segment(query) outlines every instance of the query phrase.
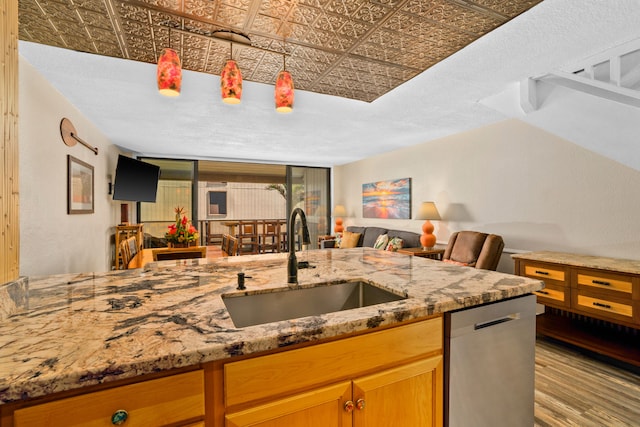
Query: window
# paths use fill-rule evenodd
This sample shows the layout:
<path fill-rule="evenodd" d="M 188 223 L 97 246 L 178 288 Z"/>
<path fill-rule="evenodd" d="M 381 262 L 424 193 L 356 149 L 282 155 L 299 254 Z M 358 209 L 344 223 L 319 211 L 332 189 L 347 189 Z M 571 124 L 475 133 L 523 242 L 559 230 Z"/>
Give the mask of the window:
<path fill-rule="evenodd" d="M 227 215 L 227 191 L 209 191 L 208 196 L 208 202 L 209 200 L 208 209 L 208 215 Z"/>

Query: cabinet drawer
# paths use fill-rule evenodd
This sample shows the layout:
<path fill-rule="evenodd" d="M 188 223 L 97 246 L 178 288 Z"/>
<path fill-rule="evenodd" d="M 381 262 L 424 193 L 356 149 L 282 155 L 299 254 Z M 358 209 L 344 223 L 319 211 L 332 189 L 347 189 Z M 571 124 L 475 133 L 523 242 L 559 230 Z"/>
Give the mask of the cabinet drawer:
<path fill-rule="evenodd" d="M 539 303 L 544 304 L 556 305 L 560 307 L 570 307 L 570 288 L 549 283 L 550 284 L 545 284 L 545 288 L 535 292 Z"/>
<path fill-rule="evenodd" d="M 554 268 L 546 266 L 532 265 L 525 265 L 525 275 L 531 277 L 542 279 L 549 279 L 554 280 L 560 282 L 565 282 L 565 271 L 558 268 Z"/>
<path fill-rule="evenodd" d="M 441 354 L 443 343 L 442 316 L 428 320 L 326 343 L 230 363 L 224 364 L 224 395 L 226 407 L 274 397 L 304 390 L 317 385 L 351 377 L 358 374 L 393 365 L 428 354 Z"/>
<path fill-rule="evenodd" d="M 129 427 L 140 426 L 160 426 L 198 418 L 204 416 L 204 372 L 200 370 L 108 389 L 19 409 L 14 412 L 14 427 L 41 426 L 55 427 L 112 425 L 112 417 L 116 411 L 126 410 L 127 420 L 122 425 Z"/>
<path fill-rule="evenodd" d="M 592 272 L 577 272 L 577 282 L 578 286 L 587 286 L 601 289 L 622 292 L 631 295 L 633 288 L 632 277 L 613 275 L 603 275 Z"/>
<path fill-rule="evenodd" d="M 613 315 L 616 316 L 622 316 L 628 319 L 629 321 L 633 319 L 633 307 L 630 300 L 628 304 L 620 302 L 616 302 L 601 298 L 585 295 L 579 295 L 577 297 L 577 308 L 592 312 L 597 312 L 609 316 Z"/>

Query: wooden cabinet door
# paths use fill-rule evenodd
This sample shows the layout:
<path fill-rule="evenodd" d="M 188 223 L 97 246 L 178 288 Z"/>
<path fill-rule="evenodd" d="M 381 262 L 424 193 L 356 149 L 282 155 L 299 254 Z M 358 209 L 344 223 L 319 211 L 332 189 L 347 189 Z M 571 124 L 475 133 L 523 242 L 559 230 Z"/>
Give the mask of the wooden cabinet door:
<path fill-rule="evenodd" d="M 227 427 L 345 427 L 352 427 L 352 414 L 344 410 L 345 403 L 351 399 L 352 390 L 351 382 L 347 381 L 330 386 L 295 395 L 237 412 L 228 414 L 225 418 Z"/>
<path fill-rule="evenodd" d="M 353 401 L 356 407 L 354 411 L 354 427 L 410 426 L 415 427 L 442 426 L 443 400 L 443 369 L 442 356 L 437 356 L 432 358 L 412 363 L 354 380 L 353 385 Z"/>

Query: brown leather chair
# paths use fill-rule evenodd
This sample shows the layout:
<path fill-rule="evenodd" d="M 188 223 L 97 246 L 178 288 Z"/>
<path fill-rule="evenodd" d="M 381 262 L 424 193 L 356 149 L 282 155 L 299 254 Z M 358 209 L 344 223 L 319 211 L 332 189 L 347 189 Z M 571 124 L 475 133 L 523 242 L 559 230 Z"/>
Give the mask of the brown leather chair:
<path fill-rule="evenodd" d="M 504 246 L 504 242 L 501 236 L 473 231 L 460 231 L 452 234 L 450 238 L 443 257 L 443 261 L 483 269 L 492 270 L 496 271 Z"/>

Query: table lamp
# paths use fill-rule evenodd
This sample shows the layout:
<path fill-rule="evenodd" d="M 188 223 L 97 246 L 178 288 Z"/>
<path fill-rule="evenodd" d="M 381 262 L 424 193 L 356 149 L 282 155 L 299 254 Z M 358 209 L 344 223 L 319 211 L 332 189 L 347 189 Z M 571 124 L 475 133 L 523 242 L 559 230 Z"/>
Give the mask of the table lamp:
<path fill-rule="evenodd" d="M 430 220 L 440 220 L 441 218 L 434 202 L 423 202 L 421 205 L 417 215 L 415 219 L 422 220 L 426 220 L 422 226 L 423 233 L 420 238 L 420 242 L 423 250 L 432 249 L 436 242 L 436 237 L 433 233 L 434 227 Z"/>
<path fill-rule="evenodd" d="M 334 208 L 333 215 L 335 219 L 335 223 L 334 232 L 337 233 L 342 233 L 344 229 L 343 225 L 343 221 L 342 217 L 347 215 L 346 214 L 346 210 L 344 206 L 342 205 L 336 205 Z"/>

